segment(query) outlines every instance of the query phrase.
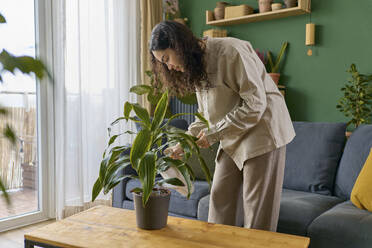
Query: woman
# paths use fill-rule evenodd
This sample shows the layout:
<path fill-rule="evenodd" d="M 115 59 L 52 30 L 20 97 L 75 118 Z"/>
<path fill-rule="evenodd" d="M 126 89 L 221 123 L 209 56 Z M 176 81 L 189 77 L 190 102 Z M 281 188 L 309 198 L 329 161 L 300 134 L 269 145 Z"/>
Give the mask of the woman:
<path fill-rule="evenodd" d="M 216 158 L 216 166 L 211 189 L 208 222 L 235 225 L 237 201 L 242 185 L 243 191 L 244 227 L 273 231 L 276 231 L 278 219 L 282 186 L 284 173 L 286 145 L 294 138 L 295 134 L 289 114 L 283 97 L 249 42 L 233 38 L 208 38 L 201 40 L 195 37 L 187 27 L 176 22 L 165 21 L 160 23 L 153 29 L 150 44 L 150 51 L 152 59 L 152 67 L 156 80 L 161 79 L 165 86 L 175 93 L 182 94 L 196 91 L 198 102 L 199 111 L 211 124 L 209 129 L 198 119 L 189 126 L 188 132 L 198 138 L 197 144 L 204 149 L 219 141 L 220 145 Z M 173 158 L 180 158 L 183 153 L 181 146 L 177 145 L 170 148 Z"/>

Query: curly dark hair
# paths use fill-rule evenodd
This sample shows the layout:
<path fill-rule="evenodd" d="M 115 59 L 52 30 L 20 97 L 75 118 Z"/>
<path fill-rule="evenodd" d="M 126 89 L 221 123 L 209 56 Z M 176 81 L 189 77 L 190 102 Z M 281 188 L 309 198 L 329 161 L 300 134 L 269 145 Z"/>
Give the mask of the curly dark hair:
<path fill-rule="evenodd" d="M 154 76 L 155 84 L 162 82 L 164 87 L 168 88 L 171 94 L 183 96 L 195 92 L 196 88 L 201 88 L 202 84 L 201 81 L 205 81 L 208 83 L 204 87 L 210 87 L 205 69 L 204 55 L 205 51 L 205 45 L 200 39 L 196 38 L 188 27 L 180 23 L 173 21 L 162 21 L 153 28 L 149 45 L 150 54 L 151 56 L 151 65 Z M 181 59 L 184 68 L 184 72 L 169 70 L 165 63 L 159 62 L 153 55 L 152 51 L 168 49 L 167 48 L 174 49 Z"/>

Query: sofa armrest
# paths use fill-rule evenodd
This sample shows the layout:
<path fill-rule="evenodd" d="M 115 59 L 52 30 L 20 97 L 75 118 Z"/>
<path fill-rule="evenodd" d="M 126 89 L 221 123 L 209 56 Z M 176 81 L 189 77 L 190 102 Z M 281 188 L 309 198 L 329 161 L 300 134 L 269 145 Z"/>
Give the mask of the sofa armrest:
<path fill-rule="evenodd" d="M 126 199 L 125 193 L 126 191 L 126 185 L 129 180 L 129 178 L 127 178 L 123 180 L 117 185 L 113 188 L 112 197 L 112 206 L 115 207 L 122 208 L 123 201 Z M 136 171 L 129 165 L 124 169 L 119 172 L 119 176 L 128 175 L 137 175 Z M 130 149 L 129 149 L 124 152 L 120 155 L 129 155 L 130 153 Z"/>

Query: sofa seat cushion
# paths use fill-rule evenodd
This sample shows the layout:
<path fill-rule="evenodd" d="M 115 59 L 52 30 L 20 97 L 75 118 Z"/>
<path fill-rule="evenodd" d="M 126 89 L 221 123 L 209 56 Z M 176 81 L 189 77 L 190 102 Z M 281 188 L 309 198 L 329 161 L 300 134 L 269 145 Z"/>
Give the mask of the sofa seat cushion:
<path fill-rule="evenodd" d="M 331 196 L 327 196 L 314 193 L 304 192 L 284 189 L 282 193 L 280 208 L 280 212 L 278 226 L 278 232 L 286 233 L 290 234 L 306 236 L 308 227 L 312 222 L 312 221 L 323 213 L 342 201 L 343 200 L 336 197 Z"/>
<path fill-rule="evenodd" d="M 288 144 L 286 148 L 286 163 L 283 187 L 287 189 L 316 193 L 326 195 L 332 195 L 333 191 L 334 181 L 337 169 L 342 153 L 345 141 L 345 137 L 346 123 L 322 123 L 300 122 L 293 122 L 296 134 L 296 136 L 293 141 Z"/>
<path fill-rule="evenodd" d="M 197 218 L 197 210 L 200 199 L 209 193 L 209 184 L 205 181 L 200 181 L 196 180 L 194 183 L 194 192 L 191 194 L 189 199 L 183 196 L 175 190 L 171 189 L 171 196 L 170 201 L 169 212 L 170 212 L 184 216 L 187 216 Z M 132 179 L 128 181 L 126 189 L 126 197 L 133 201 L 133 196 L 130 191 L 134 188 L 141 187 L 140 181 L 136 179 Z"/>
<path fill-rule="evenodd" d="M 321 215 L 313 221 L 308 230 L 308 235 L 311 240 L 311 247 L 324 248 L 337 248 L 341 247 L 346 248 L 370 248 L 372 243 L 372 213 L 365 210 L 358 209 L 349 201 L 339 204 Z"/>

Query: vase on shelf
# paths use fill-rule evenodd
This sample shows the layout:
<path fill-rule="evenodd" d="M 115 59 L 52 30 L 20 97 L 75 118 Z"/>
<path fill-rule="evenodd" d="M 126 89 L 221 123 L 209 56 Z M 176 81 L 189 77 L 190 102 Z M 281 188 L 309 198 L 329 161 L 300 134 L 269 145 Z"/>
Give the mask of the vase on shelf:
<path fill-rule="evenodd" d="M 225 2 L 217 2 L 216 7 L 214 10 L 214 16 L 215 20 L 219 20 L 224 19 L 224 17 L 225 7 L 229 5 L 229 3 Z"/>
<path fill-rule="evenodd" d="M 272 0 L 258 0 L 259 6 L 259 12 L 261 13 L 268 12 L 272 10 L 271 7 Z"/>
<path fill-rule="evenodd" d="M 283 9 L 282 8 L 282 4 L 280 3 L 274 3 L 271 5 L 272 11 Z"/>
<path fill-rule="evenodd" d="M 297 5 L 297 0 L 284 0 L 284 4 L 286 5 L 286 8 L 290 8 L 298 6 Z"/>

